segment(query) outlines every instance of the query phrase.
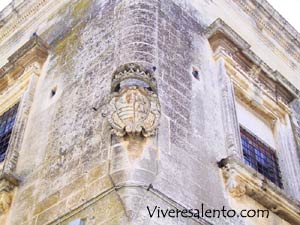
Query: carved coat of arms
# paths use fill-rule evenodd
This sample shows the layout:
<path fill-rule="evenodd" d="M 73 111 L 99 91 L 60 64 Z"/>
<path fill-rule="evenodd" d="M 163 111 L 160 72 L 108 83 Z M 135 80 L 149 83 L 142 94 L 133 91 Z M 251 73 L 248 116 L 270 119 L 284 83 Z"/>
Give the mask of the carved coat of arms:
<path fill-rule="evenodd" d="M 119 93 L 115 93 L 112 97 L 109 104 L 109 115 L 108 117 L 114 133 L 118 136 L 124 136 L 125 134 L 134 135 L 140 134 L 146 137 L 153 135 L 155 133 L 160 115 L 160 108 L 158 100 L 157 95 L 152 92 L 142 87 L 133 86 L 122 89 Z"/>

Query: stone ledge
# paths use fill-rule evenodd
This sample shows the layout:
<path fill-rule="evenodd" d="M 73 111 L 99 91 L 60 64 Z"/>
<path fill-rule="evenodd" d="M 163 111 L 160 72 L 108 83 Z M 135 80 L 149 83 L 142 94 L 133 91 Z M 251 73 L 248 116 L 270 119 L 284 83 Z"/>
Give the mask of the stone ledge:
<path fill-rule="evenodd" d="M 244 164 L 240 158 L 233 157 L 229 157 L 218 162 L 218 166 L 222 169 L 222 173 L 224 177 L 227 190 L 233 197 L 238 198 L 244 195 L 251 197 L 263 206 L 270 210 L 281 218 L 293 224 L 300 224 L 300 202 L 295 200 L 290 196 L 285 193 L 285 192 L 248 165 Z"/>

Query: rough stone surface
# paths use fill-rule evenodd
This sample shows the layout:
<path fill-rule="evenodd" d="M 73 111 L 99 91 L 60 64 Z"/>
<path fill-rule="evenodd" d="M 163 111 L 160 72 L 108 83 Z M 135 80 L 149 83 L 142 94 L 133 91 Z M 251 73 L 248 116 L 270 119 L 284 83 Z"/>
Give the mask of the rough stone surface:
<path fill-rule="evenodd" d="M 14 190 L 11 208 L 6 214 L 0 215 L 0 224 L 15 225 L 33 225 L 60 224 L 65 225 L 78 218 L 84 219 L 87 225 L 143 224 L 147 225 L 186 224 L 237 224 L 289 224 L 270 211 L 271 219 L 205 218 L 198 220 L 187 218 L 167 218 L 149 217 L 147 206 L 151 208 L 158 206 L 162 209 L 200 209 L 203 203 L 205 208 L 220 209 L 224 206 L 228 209 L 264 208 L 248 196 L 239 201 L 229 197 L 217 162 L 228 156 L 227 135 L 234 128 L 227 129 L 223 108 L 227 105 L 223 101 L 221 90 L 225 82 L 219 64 L 214 61 L 213 54 L 208 41 L 203 34 L 204 29 L 217 17 L 222 16 L 244 37 L 271 66 L 284 65 L 283 54 L 274 54 L 274 49 L 261 42 L 259 34 L 252 34 L 253 26 L 246 15 L 234 2 L 226 0 L 214 1 L 152 0 L 65 0 L 43 16 L 39 15 L 36 21 L 15 31 L 9 39 L 0 42 L 1 63 L 35 32 L 50 45 L 49 55 L 43 66 L 36 88 L 20 149 L 15 173 L 20 180 L 20 186 Z M 112 135 L 107 116 L 107 105 L 110 97 L 112 75 L 116 68 L 128 63 L 136 63 L 148 68 L 156 68 L 154 73 L 157 84 L 157 93 L 161 108 L 161 116 L 157 133 L 146 141 L 137 157 L 130 158 L 126 144 L 126 137 L 119 138 Z M 299 160 L 294 151 L 297 145 L 299 155 L 300 131 L 299 101 L 293 103 L 292 125 L 282 129 L 280 137 L 289 143 L 280 142 L 283 149 L 292 152 L 284 155 L 281 151 L 284 184 L 286 192 L 298 201 L 300 196 L 299 176 L 297 172 Z M 294 61 L 298 75 L 289 67 L 283 71 L 291 81 L 299 81 L 300 64 Z M 191 74 L 196 69 L 199 73 L 199 80 Z M 226 115 L 232 120 L 237 118 Z M 55 89 L 55 96 L 50 94 Z M 299 89 L 300 84 L 294 84 Z M 274 62 L 268 59 L 275 58 Z"/>

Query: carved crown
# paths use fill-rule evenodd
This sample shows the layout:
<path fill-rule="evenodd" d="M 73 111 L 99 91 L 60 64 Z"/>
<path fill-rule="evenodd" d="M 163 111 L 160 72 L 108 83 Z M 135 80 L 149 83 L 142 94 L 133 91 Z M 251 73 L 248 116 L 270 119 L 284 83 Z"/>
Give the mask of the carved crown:
<path fill-rule="evenodd" d="M 122 81 L 129 80 L 138 80 L 144 82 L 144 84 L 148 85 L 154 93 L 157 93 L 157 85 L 152 71 L 143 67 L 140 65 L 134 63 L 131 63 L 120 66 L 113 74 L 111 89 L 113 93 L 118 87 Z"/>

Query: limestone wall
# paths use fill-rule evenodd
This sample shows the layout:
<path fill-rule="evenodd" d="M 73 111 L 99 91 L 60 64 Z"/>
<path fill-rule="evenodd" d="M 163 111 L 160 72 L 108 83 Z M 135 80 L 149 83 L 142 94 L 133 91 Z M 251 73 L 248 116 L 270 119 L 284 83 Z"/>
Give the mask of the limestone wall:
<path fill-rule="evenodd" d="M 67 224 L 77 218 L 85 219 L 87 225 L 108 224 L 248 224 L 240 218 L 228 219 L 223 218 L 194 220 L 186 218 L 149 218 L 147 207 L 174 208 L 200 208 L 203 203 L 207 208 L 236 207 L 243 207 L 227 194 L 220 169 L 216 163 L 229 155 L 226 146 L 226 136 L 222 113 L 222 100 L 220 92 L 220 66 L 214 61 L 208 41 L 203 35 L 204 28 L 218 17 L 223 18 L 246 40 L 251 44 L 251 48 L 273 68 L 278 70 L 300 89 L 299 63 L 274 47 L 270 47 L 262 40 L 269 39 L 261 35 L 251 20 L 234 2 L 227 0 L 218 1 L 124 0 L 71 0 L 69 1 L 48 1 L 37 16 L 0 41 L 0 65 L 4 65 L 7 58 L 23 44 L 35 32 L 50 45 L 49 55 L 43 66 L 42 72 L 38 81 L 15 172 L 20 181 L 19 187 L 15 189 L 12 205 L 8 212 L 0 217 L 0 224 L 19 225 Z M 161 110 L 160 122 L 157 133 L 152 139 L 150 154 L 145 154 L 127 164 L 121 164 L 127 155 L 126 148 L 115 148 L 107 116 L 107 106 L 111 92 L 111 81 L 113 73 L 118 67 L 128 63 L 135 63 L 154 70 Z M 110 174 L 119 158 L 121 170 L 137 168 L 141 171 L 136 176 L 127 178 L 133 183 L 124 185 L 121 181 L 116 188 L 116 179 Z M 263 224 L 286 224 L 276 215 L 272 213 L 272 221 Z M 149 170 L 155 175 L 151 183 L 143 183 Z M 253 207 L 263 207 L 249 200 Z M 254 224 L 262 224 L 256 220 L 247 220 Z M 194 70 L 198 71 L 198 78 L 193 77 Z M 148 163 L 153 157 L 156 163 Z"/>

